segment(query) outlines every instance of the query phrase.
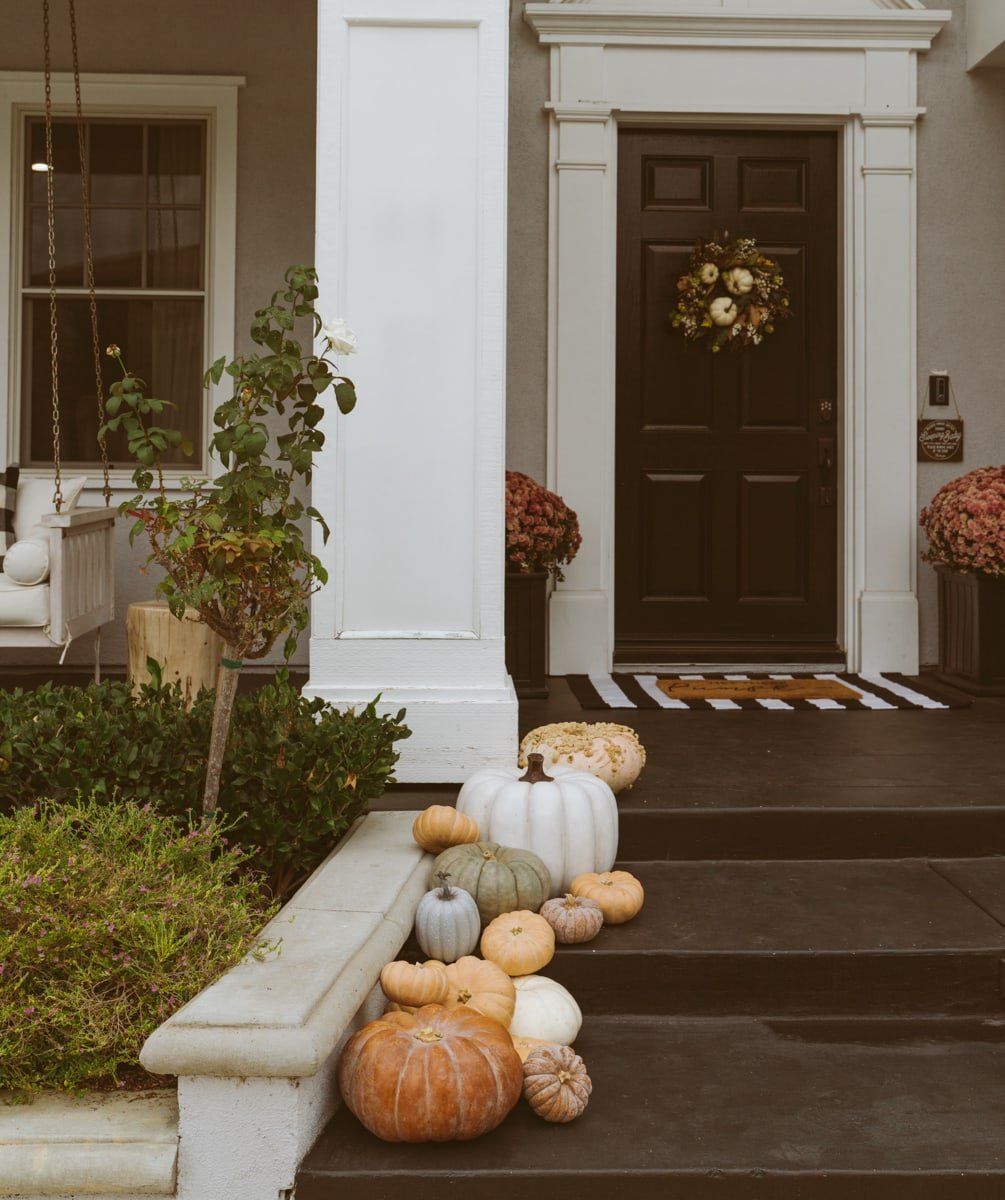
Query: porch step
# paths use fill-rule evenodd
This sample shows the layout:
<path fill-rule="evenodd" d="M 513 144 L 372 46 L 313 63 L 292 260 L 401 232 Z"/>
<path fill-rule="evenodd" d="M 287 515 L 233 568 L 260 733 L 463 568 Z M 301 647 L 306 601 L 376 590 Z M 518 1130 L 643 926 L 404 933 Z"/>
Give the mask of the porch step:
<path fill-rule="evenodd" d="M 521 1101 L 498 1130 L 473 1142 L 411 1146 L 384 1143 L 371 1135 L 343 1108 L 336 1114 L 303 1164 L 294 1190 L 297 1200 L 442 1200 L 443 1195 L 477 1194 L 481 1200 L 511 1200 L 516 1187 L 522 1200 L 581 1200 L 585 1189 L 630 1183 L 633 1200 L 663 1200 L 670 1195 L 702 1200 L 995 1200 L 1005 1194 L 1005 1024 L 997 1019 L 960 1022 L 897 1020 L 855 1021 L 760 1019 L 713 1020 L 622 1016 L 588 1017 L 576 1045 L 593 1078 L 594 1092 L 584 1116 L 567 1126 L 544 1123 Z"/>
<path fill-rule="evenodd" d="M 1002 997 L 1002 961 L 1005 956 L 1005 859 L 946 860 L 625 862 L 624 866 L 638 876 L 646 889 L 646 905 L 633 922 L 605 928 L 589 943 L 563 947 L 543 972 L 565 984 L 588 1013 L 751 1015 L 766 1013 L 1005 1013 Z"/>

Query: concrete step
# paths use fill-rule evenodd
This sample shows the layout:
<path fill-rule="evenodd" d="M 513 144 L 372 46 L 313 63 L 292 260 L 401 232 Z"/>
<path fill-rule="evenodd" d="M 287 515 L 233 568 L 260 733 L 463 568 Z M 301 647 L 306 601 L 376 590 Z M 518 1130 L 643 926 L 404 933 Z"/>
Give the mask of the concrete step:
<path fill-rule="evenodd" d="M 632 1200 L 707 1200 L 999 1200 L 1005 1193 L 1005 1025 L 1000 1021 L 881 1020 L 857 1021 L 758 1019 L 711 1020 L 614 1015 L 588 1017 L 576 1046 L 586 1063 L 595 1087 L 586 1113 L 569 1125 L 550 1125 L 535 1117 L 522 1100 L 497 1130 L 475 1141 L 413 1146 L 383 1143 L 367 1132 L 345 1108 L 337 1112 L 302 1165 L 296 1184 L 296 1200 L 441 1200 L 444 1195 L 476 1194 L 483 1200 L 511 1200 L 515 1188 L 523 1200 L 579 1200 L 620 1183 L 630 1184 Z"/>
<path fill-rule="evenodd" d="M 590 943 L 561 947 L 544 972 L 567 986 L 586 1013 L 727 1015 L 774 1013 L 993 1013 L 1002 1011 L 1002 961 L 1005 956 L 1005 859 L 948 860 L 632 862 L 621 864 L 638 876 L 647 890 L 642 913 L 625 925 L 604 927 Z"/>

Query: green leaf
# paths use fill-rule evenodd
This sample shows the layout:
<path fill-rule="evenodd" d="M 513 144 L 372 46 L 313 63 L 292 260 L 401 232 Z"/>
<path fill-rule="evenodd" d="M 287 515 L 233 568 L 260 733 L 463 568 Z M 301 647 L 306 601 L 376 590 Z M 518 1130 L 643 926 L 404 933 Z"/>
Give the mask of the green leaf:
<path fill-rule="evenodd" d="M 353 384 L 348 380 L 344 380 L 336 384 L 335 389 L 336 401 L 340 411 L 344 414 L 350 413 L 355 407 L 357 400 L 355 388 Z"/>

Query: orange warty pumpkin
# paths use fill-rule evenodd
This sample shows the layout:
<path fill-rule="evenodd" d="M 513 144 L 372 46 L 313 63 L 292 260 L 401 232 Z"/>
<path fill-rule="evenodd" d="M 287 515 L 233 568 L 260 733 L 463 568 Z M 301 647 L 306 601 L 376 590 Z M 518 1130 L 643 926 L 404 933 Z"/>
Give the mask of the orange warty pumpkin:
<path fill-rule="evenodd" d="M 413 839 L 426 851 L 437 855 L 451 846 L 473 843 L 479 841 L 479 829 L 474 819 L 450 806 L 444 805 L 431 805 L 415 818 L 412 829 Z"/>
<path fill-rule="evenodd" d="M 404 1006 L 419 1007 L 428 1004 L 441 1004 L 446 996 L 447 984 L 444 964 L 437 962 L 413 963 L 399 959 L 385 965 L 380 972 L 380 985 L 389 1000 Z"/>
<path fill-rule="evenodd" d="M 594 900 L 600 906 L 606 924 L 618 924 L 627 922 L 639 912 L 644 902 L 644 890 L 639 880 L 628 872 L 616 870 L 607 872 L 581 874 L 572 881 L 571 888 L 572 893 Z"/>
<path fill-rule="evenodd" d="M 437 1004 L 421 1007 L 414 1015 L 394 1013 L 367 1024 L 347 1041 L 338 1068 L 339 1087 L 346 1105 L 368 1130 L 385 1141 L 410 1143 L 472 1139 L 497 1127 L 519 1099 L 524 1080 L 521 1063 L 507 1032 L 495 1022 L 466 1008 L 447 1010 Z"/>
<path fill-rule="evenodd" d="M 461 958 L 446 967 L 448 988 L 444 1004 L 449 1009 L 464 1007 L 480 1013 L 508 1029 L 516 1005 L 516 989 L 511 979 L 501 967 L 494 963 L 469 955 Z"/>
<path fill-rule="evenodd" d="M 541 916 L 529 910 L 521 910 L 499 915 L 485 928 L 481 936 L 480 947 L 484 958 L 497 964 L 510 976 L 521 976 L 535 973 L 553 959 L 555 948 L 555 934 L 550 924 Z"/>
<path fill-rule="evenodd" d="M 545 1043 L 533 1049 L 527 1056 L 524 1063 L 524 1096 L 535 1113 L 548 1121 L 563 1123 L 573 1120 L 585 1110 L 592 1090 L 592 1083 L 581 1057 L 569 1046 Z"/>

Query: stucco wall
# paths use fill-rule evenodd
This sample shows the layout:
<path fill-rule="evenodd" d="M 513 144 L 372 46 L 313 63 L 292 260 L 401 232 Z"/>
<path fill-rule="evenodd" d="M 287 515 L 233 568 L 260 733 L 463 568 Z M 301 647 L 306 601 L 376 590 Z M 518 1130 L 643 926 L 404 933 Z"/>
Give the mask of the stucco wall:
<path fill-rule="evenodd" d="M 314 250 L 314 171 L 316 0 L 287 0 L 280 12 L 269 5 L 238 0 L 171 0 L 171 4 L 123 3 L 119 0 L 77 0 L 80 67 L 83 72 L 230 75 L 244 75 L 248 82 L 239 94 L 236 307 L 237 350 L 250 349 L 247 332 L 254 309 L 267 302 L 289 264 L 311 262 Z M 128 543 L 128 521 L 120 521 L 117 533 L 116 623 L 104 631 L 102 657 L 109 667 L 125 663 L 124 612 L 130 601 L 150 598 L 155 582 L 138 571 L 145 556 L 139 542 L 131 552 Z M 0 0 L 0 70 L 42 71 L 41 5 L 17 0 Z M 72 67 L 64 5 L 52 5 L 54 71 L 67 71 Z M 3 652 L 2 662 L 55 663 L 57 651 Z M 91 662 L 90 636 L 71 648 L 68 663 Z M 307 639 L 303 636 L 296 661 L 307 662 Z"/>
<path fill-rule="evenodd" d="M 982 69 L 966 74 L 966 0 L 939 0 L 937 7 L 954 10 L 954 17 L 919 63 L 919 103 L 929 111 L 919 124 L 919 297 L 918 302 L 919 380 L 924 384 L 931 369 L 948 369 L 964 423 L 964 462 L 952 464 L 918 464 L 919 505 L 924 505 L 944 482 L 976 467 L 1005 462 L 1005 391 L 1000 354 L 1001 281 L 1005 276 L 1005 227 L 1002 216 L 1005 181 L 1005 69 Z M 921 662 L 930 664 L 937 659 L 937 613 L 934 571 L 923 563 L 918 571 L 921 602 Z M 925 537 L 919 529 L 919 545 L 924 547 Z"/>

